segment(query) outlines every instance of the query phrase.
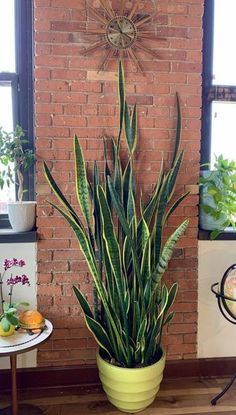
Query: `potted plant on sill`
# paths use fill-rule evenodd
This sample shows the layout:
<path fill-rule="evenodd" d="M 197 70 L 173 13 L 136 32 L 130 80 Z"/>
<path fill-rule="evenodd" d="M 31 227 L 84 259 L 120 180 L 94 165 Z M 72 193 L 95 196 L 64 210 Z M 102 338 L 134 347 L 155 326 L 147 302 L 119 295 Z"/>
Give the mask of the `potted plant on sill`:
<path fill-rule="evenodd" d="M 206 230 L 211 230 L 210 238 L 214 239 L 228 227 L 232 227 L 234 231 L 236 227 L 236 163 L 234 160 L 230 161 L 224 158 L 222 154 L 215 159 L 214 170 L 204 170 L 201 172 L 200 183 L 200 228 Z M 209 166 L 208 163 L 202 166 Z"/>
<path fill-rule="evenodd" d="M 28 170 L 35 162 L 35 156 L 32 150 L 27 148 L 26 146 L 28 142 L 25 138 L 24 132 L 21 126 L 17 125 L 13 132 L 8 133 L 0 126 L 0 189 L 4 189 L 4 186 L 10 186 L 11 183 L 16 183 L 18 188 L 17 191 L 17 202 L 8 202 L 8 212 L 10 224 L 15 232 L 22 232 L 31 230 L 35 224 L 35 213 L 36 201 L 23 201 L 23 196 L 26 191 L 24 188 L 24 172 Z"/>
<path fill-rule="evenodd" d="M 181 223 L 166 241 L 163 240 L 163 229 L 167 220 L 187 194 L 179 196 L 175 202 L 171 204 L 171 199 L 174 192 L 176 180 L 183 156 L 183 151 L 178 151 L 181 132 L 181 121 L 179 101 L 177 96 L 177 118 L 176 141 L 172 163 L 169 169 L 162 167 L 152 195 L 145 207 L 141 196 L 137 197 L 133 167 L 137 138 L 137 110 L 135 105 L 131 115 L 125 98 L 125 88 L 122 64 L 120 62 L 118 75 L 120 106 L 119 138 L 109 140 L 112 148 L 113 170 L 109 164 L 107 154 L 107 140 L 104 140 L 104 172 L 102 183 L 96 162 L 94 163 L 93 180 L 89 183 L 82 150 L 76 135 L 74 141 L 76 192 L 83 218 L 81 219 L 65 197 L 54 180 L 46 164 L 44 163 L 45 174 L 51 188 L 61 203 L 62 207 L 52 204 L 70 224 L 77 238 L 94 281 L 94 308 L 92 309 L 80 289 L 74 286 L 74 291 L 81 306 L 87 326 L 94 336 L 98 344 L 97 362 L 101 381 L 109 400 L 121 411 L 133 413 L 141 411 L 153 402 L 161 382 L 165 363 L 165 352 L 160 344 L 164 326 L 173 318 L 174 314 L 170 309 L 175 299 L 177 288 L 177 282 L 169 289 L 162 282 L 162 277 L 167 268 L 175 245 L 187 227 L 188 219 Z M 128 153 L 127 160 L 124 167 L 120 157 L 121 139 L 123 130 Z M 93 211 L 93 220 L 89 212 Z"/>

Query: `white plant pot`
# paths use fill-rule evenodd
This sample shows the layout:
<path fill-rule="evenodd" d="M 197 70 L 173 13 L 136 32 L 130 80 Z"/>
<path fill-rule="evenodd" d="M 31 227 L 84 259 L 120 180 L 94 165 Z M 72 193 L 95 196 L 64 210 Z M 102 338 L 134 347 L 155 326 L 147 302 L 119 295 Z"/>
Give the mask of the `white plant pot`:
<path fill-rule="evenodd" d="M 9 220 L 14 232 L 24 232 L 29 231 L 33 229 L 35 225 L 36 213 L 36 202 L 34 201 L 23 201 L 21 202 L 14 202 L 8 203 L 8 210 Z"/>
<path fill-rule="evenodd" d="M 199 216 L 200 224 L 200 228 L 204 230 L 213 230 L 217 229 L 222 230 L 224 229 L 223 223 L 224 224 L 227 218 L 228 217 L 222 215 L 220 219 L 218 220 L 213 217 L 205 212 L 202 206 L 203 204 L 207 204 L 213 208 L 215 207 L 215 204 L 213 199 L 210 195 L 202 194 L 200 197 L 200 207 Z"/>
<path fill-rule="evenodd" d="M 220 218 L 216 219 L 212 216 L 204 211 L 203 206 L 203 204 L 213 207 L 211 208 L 215 208 L 215 203 L 213 197 L 209 194 L 204 185 L 200 187 L 200 200 L 199 221 L 200 229 L 211 231 L 217 229 L 219 230 L 224 229 L 224 224 L 227 219 L 226 215 L 222 214 Z M 206 170 L 201 172 L 201 176 L 202 176 L 207 179 L 211 175 L 211 171 Z"/>

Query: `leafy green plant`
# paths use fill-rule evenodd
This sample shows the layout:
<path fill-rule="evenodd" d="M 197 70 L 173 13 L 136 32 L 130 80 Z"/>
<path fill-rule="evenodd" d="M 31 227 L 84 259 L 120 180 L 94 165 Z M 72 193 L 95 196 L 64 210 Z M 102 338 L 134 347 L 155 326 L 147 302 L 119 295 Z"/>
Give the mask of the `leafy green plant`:
<path fill-rule="evenodd" d="M 233 227 L 235 230 L 236 224 L 236 163 L 234 160 L 230 161 L 224 158 L 222 154 L 216 158 L 214 165 L 214 170 L 207 172 L 207 175 L 200 177 L 200 185 L 203 189 L 201 206 L 205 213 L 211 216 L 216 221 L 215 224 L 216 229 L 212 230 L 210 235 L 211 239 L 215 239 L 226 227 Z M 205 164 L 204 166 L 209 166 L 209 164 Z"/>
<path fill-rule="evenodd" d="M 142 197 L 138 198 L 133 165 L 138 133 L 137 128 L 137 109 L 134 105 L 131 115 L 125 98 L 125 87 L 123 69 L 120 62 L 119 69 L 119 78 L 120 118 L 118 140 L 110 139 L 112 151 L 112 169 L 108 160 L 108 149 L 107 140 L 104 140 L 104 169 L 102 181 L 95 161 L 92 184 L 89 181 L 81 146 L 76 135 L 74 141 L 76 194 L 83 216 L 82 220 L 67 200 L 54 180 L 46 164 L 44 163 L 45 174 L 49 184 L 63 207 L 50 203 L 68 222 L 76 235 L 94 281 L 95 291 L 95 304 L 92 310 L 81 290 L 74 285 L 73 289 L 82 308 L 88 329 L 92 332 L 100 348 L 100 354 L 114 364 L 126 367 L 138 367 L 148 365 L 158 360 L 162 352 L 160 346 L 163 328 L 175 315 L 170 309 L 175 299 L 177 291 L 177 282 L 169 289 L 162 282 L 162 277 L 166 270 L 175 245 L 186 229 L 189 220 L 182 222 L 166 241 L 163 240 L 163 229 L 168 219 L 188 193 L 179 196 L 175 202 L 171 201 L 184 152 L 178 150 L 181 132 L 181 118 L 179 100 L 177 96 L 177 117 L 176 140 L 173 160 L 169 169 L 164 169 L 163 162 L 153 193 L 145 206 Z M 127 161 L 122 163 L 120 156 L 121 142 L 123 131 L 127 149 Z M 93 218 L 89 212 L 93 211 Z"/>
<path fill-rule="evenodd" d="M 17 191 L 18 200 L 22 202 L 24 190 L 24 178 L 23 174 L 26 169 L 26 171 L 34 164 L 35 158 L 33 151 L 25 147 L 28 142 L 25 138 L 25 134 L 22 128 L 18 124 L 14 131 L 9 133 L 5 131 L 0 126 L 0 188 L 3 189 L 4 185 L 10 186 L 10 183 L 15 183 L 15 177 L 17 178 L 18 192 Z"/>

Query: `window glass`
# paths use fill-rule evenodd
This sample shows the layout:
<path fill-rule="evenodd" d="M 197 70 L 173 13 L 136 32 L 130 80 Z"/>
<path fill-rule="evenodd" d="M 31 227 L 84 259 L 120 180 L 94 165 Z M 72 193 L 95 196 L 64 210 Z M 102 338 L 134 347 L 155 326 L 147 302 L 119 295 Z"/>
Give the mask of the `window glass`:
<path fill-rule="evenodd" d="M 32 85 L 32 18 L 33 0 L 0 0 L 0 127 L 7 132 L 12 132 L 17 124 L 21 126 L 23 130 L 30 132 L 30 147 L 33 148 L 33 115 L 32 110 L 33 106 Z M 5 213 L 7 213 L 7 203 L 16 200 L 15 190 L 17 183 L 7 187 L 6 181 L 2 191 L 0 188 L 0 228 L 10 226 L 6 218 L 5 220 Z M 33 166 L 25 175 L 25 188 L 27 191 L 25 195 L 25 199 L 29 198 L 34 199 L 34 182 L 33 180 L 34 170 Z M 5 166 L 0 162 L 0 171 L 3 172 Z"/>
<path fill-rule="evenodd" d="M 16 67 L 15 60 L 15 12 L 14 8 L 15 0 L 0 0 L 0 72 L 15 72 L 15 65 Z"/>
<path fill-rule="evenodd" d="M 218 85 L 236 85 L 236 61 L 235 52 L 236 26 L 235 22 L 236 10 L 236 0 L 215 0 L 214 7 L 214 33 L 213 56 L 213 84 Z"/>
<path fill-rule="evenodd" d="M 12 131 L 13 129 L 13 112 L 12 107 L 13 109 L 12 102 L 12 90 L 11 85 L 7 85 L 1 86 L 1 82 L 0 85 L 0 125 L 4 130 L 8 131 Z"/>
<path fill-rule="evenodd" d="M 12 100 L 12 89 L 10 85 L 8 87 L 7 85 L 1 86 L 0 84 L 0 126 L 5 130 L 9 132 L 13 130 L 13 121 Z M 15 184 L 10 184 L 9 188 L 5 185 L 3 189 L 0 189 L 0 214 L 4 214 L 7 213 L 7 202 L 15 201 Z M 1 164 L 0 167 L 1 170 Z"/>
<path fill-rule="evenodd" d="M 213 168 L 214 163 L 215 159 L 215 155 L 218 156 L 223 153 L 224 158 L 232 159 L 236 159 L 236 102 L 230 102 L 214 101 L 212 104 L 212 110 L 211 149 L 211 168 Z"/>

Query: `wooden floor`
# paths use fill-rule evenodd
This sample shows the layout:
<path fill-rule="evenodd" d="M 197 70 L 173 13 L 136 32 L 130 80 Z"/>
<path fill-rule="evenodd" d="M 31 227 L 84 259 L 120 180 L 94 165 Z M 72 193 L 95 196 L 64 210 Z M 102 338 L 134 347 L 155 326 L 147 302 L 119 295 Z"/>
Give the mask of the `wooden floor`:
<path fill-rule="evenodd" d="M 143 412 L 142 415 L 199 415 L 201 414 L 236 415 L 236 385 L 233 385 L 229 391 L 221 398 L 215 407 L 210 404 L 211 399 L 221 391 L 229 379 L 215 379 L 193 380 L 178 380 L 164 381 L 154 404 Z M 120 415 L 121 413 L 108 403 L 106 397 L 100 389 L 91 389 L 77 390 L 75 386 L 74 388 L 66 391 L 54 390 L 41 390 L 37 392 L 23 392 L 19 398 L 20 402 L 28 403 L 36 405 L 40 407 L 46 415 L 92 415 L 96 414 L 105 415 Z M 10 398 L 8 395 L 3 395 L 0 390 L 0 410 L 9 404 Z"/>

